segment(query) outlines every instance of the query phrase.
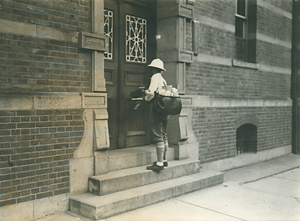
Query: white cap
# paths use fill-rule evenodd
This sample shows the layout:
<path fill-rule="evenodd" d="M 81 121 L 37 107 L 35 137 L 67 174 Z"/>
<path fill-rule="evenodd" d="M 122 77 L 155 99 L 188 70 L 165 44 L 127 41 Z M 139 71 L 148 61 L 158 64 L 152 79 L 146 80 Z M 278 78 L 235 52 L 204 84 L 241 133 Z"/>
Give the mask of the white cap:
<path fill-rule="evenodd" d="M 160 69 L 164 71 L 166 71 L 164 67 L 164 65 L 163 61 L 157 58 L 157 59 L 152 60 L 151 64 L 148 65 L 148 67 L 152 67 Z"/>

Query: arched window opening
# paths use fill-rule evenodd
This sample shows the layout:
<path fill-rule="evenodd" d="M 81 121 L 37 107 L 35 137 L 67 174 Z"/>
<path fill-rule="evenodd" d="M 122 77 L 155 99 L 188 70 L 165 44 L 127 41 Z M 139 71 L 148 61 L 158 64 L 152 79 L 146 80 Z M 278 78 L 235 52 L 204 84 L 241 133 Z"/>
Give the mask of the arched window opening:
<path fill-rule="evenodd" d="M 257 151 L 257 128 L 255 125 L 249 124 L 244 124 L 237 129 L 236 134 L 236 146 L 237 154 L 250 153 L 256 153 Z"/>

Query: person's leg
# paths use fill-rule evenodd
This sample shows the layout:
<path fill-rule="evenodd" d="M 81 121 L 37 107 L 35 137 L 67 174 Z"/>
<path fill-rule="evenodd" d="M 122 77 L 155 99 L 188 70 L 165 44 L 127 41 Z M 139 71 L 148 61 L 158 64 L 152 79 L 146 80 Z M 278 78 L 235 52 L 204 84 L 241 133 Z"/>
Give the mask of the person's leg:
<path fill-rule="evenodd" d="M 163 169 L 163 162 L 164 146 L 164 142 L 162 130 L 162 123 L 161 118 L 157 115 L 155 113 L 151 119 L 151 126 L 153 137 L 153 139 L 156 144 L 156 148 L 157 160 L 153 165 L 149 166 L 147 166 L 147 169 L 155 171 L 159 171 Z"/>
<path fill-rule="evenodd" d="M 169 147 L 167 133 L 167 126 L 168 118 L 166 118 L 162 123 L 162 131 L 164 143 L 163 159 L 164 164 L 163 162 L 164 166 L 168 166 L 167 158 L 168 148 Z"/>
<path fill-rule="evenodd" d="M 163 162 L 164 150 L 164 142 L 159 142 L 157 143 L 156 144 L 156 148 L 157 158 L 157 162 L 156 164 L 160 166 L 163 166 Z"/>

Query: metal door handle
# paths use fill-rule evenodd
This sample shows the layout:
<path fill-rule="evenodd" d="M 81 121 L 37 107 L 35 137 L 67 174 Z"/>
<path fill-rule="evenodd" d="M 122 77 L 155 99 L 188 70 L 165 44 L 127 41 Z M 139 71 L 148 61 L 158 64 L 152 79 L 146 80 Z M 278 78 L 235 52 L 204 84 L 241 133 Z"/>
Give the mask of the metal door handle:
<path fill-rule="evenodd" d="M 142 98 L 131 98 L 132 101 L 142 101 L 144 99 Z"/>

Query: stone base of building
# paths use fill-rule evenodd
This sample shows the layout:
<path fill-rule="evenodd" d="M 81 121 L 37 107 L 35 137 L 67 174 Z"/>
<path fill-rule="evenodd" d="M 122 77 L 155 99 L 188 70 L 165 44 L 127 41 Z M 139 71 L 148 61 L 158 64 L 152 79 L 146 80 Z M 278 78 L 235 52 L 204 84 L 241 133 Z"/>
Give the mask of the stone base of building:
<path fill-rule="evenodd" d="M 291 145 L 286 145 L 288 146 L 284 146 L 267 150 L 261 151 L 256 153 L 252 153 L 242 154 L 232 158 L 224 159 L 207 163 L 202 164 L 202 168 L 204 169 L 208 169 L 216 171 L 224 171 L 232 169 L 249 165 L 265 161 L 279 157 L 284 156 L 282 155 L 290 154 L 292 149 Z"/>
<path fill-rule="evenodd" d="M 63 194 L 59 195 L 31 201 L 10 205 L 5 206 L 0 208 L 0 220 L 11 221 L 21 220 L 24 221 L 31 221 L 35 219 L 41 218 L 52 214 L 61 213 L 65 212 L 69 210 L 69 194 Z"/>

